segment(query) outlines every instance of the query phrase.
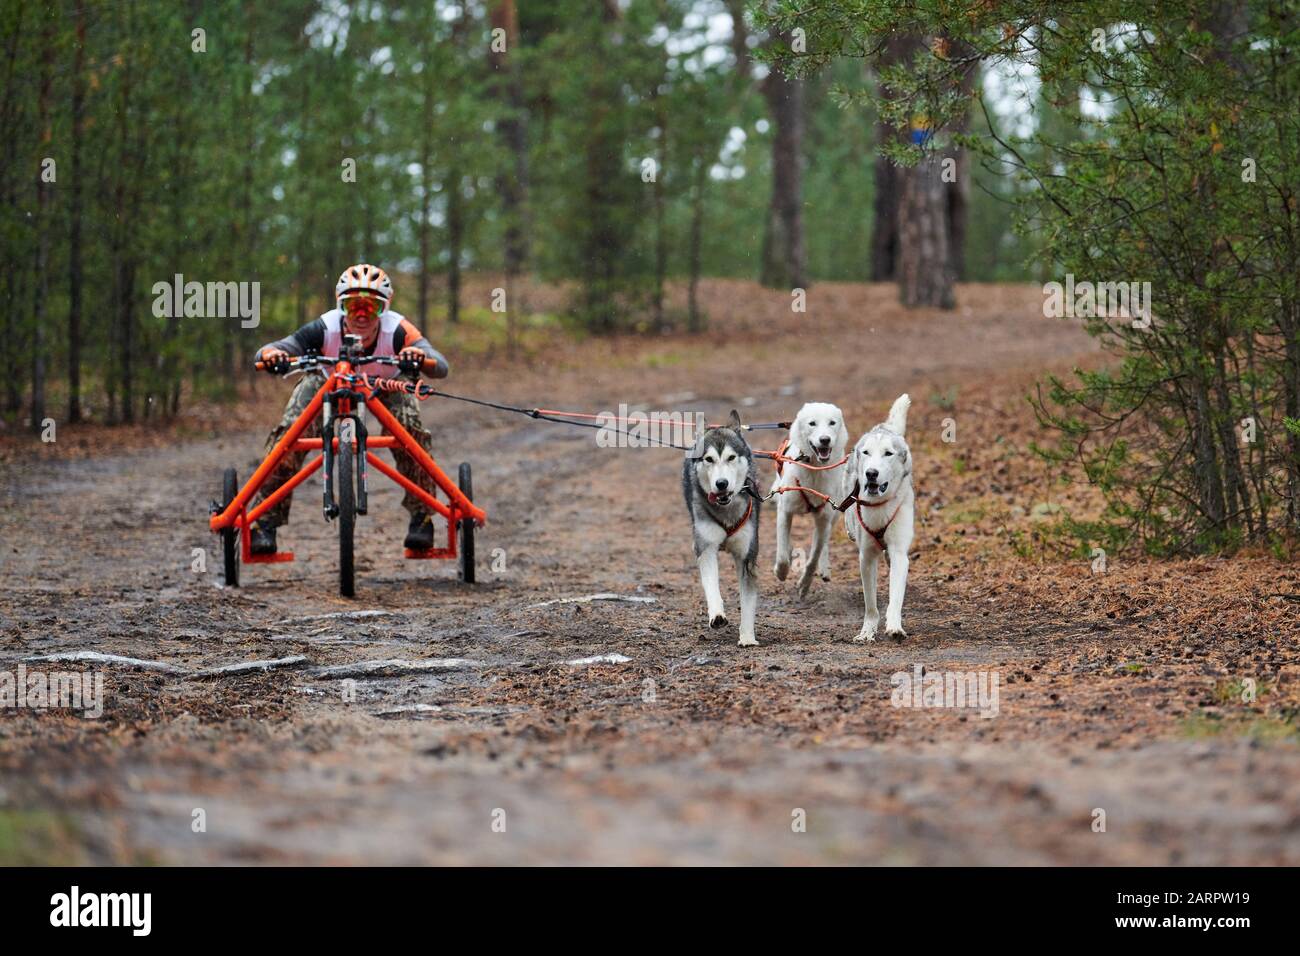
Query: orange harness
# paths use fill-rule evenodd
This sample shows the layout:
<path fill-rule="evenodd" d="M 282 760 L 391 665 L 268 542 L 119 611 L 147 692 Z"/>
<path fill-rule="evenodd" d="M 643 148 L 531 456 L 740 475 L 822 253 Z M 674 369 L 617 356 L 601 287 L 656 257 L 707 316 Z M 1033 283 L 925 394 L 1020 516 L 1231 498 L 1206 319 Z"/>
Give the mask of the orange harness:
<path fill-rule="evenodd" d="M 797 459 L 788 458 L 785 454 L 791 443 L 788 435 L 782 442 L 774 454 L 773 460 L 778 478 L 783 476 L 783 466 L 786 461 L 798 463 Z M 825 506 L 826 500 L 816 505 L 812 503 L 797 477 L 794 481 L 795 487 L 799 492 L 810 512 L 817 513 Z"/>

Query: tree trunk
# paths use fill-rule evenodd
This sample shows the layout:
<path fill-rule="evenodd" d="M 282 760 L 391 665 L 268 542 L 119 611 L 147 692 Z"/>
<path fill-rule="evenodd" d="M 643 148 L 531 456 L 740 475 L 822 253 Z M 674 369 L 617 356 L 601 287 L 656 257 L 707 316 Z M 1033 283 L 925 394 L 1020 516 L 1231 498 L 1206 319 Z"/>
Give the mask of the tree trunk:
<path fill-rule="evenodd" d="M 898 251 L 898 198 L 899 182 L 898 171 L 892 160 L 883 156 L 877 156 L 874 165 L 874 218 L 871 247 L 870 278 L 877 283 L 896 280 L 896 267 Z M 883 142 L 884 138 L 894 136 L 896 131 L 886 123 L 877 122 L 877 140 Z"/>
<path fill-rule="evenodd" d="M 870 278 L 878 282 L 893 281 L 898 278 L 899 214 L 900 194 L 903 183 L 903 173 L 889 157 L 877 154 L 874 164 L 874 218 L 871 245 Z M 887 40 L 876 63 L 875 78 L 878 94 L 882 99 L 886 95 L 881 77 L 884 69 L 911 59 L 921 47 L 917 36 L 906 34 L 895 34 Z M 905 142 L 905 135 L 884 119 L 878 116 L 875 125 L 875 135 L 878 148 L 894 142 Z"/>
<path fill-rule="evenodd" d="M 23 375 L 18 371 L 24 363 L 21 339 L 23 330 L 19 326 L 14 308 L 3 308 L 3 322 L 0 326 L 0 359 L 13 373 L 5 377 L 4 410 L 16 416 L 21 408 Z M 3 145 L 3 169 L 12 170 L 16 162 L 18 141 L 15 129 L 21 122 L 21 97 L 15 94 L 0 97 L 0 141 Z M 20 40 L 26 36 L 23 26 L 27 6 L 19 4 L 8 7 L 15 14 L 12 29 L 6 21 L 6 66 L 3 88 L 7 91 L 18 89 L 14 81 Z M 0 176 L 0 193 L 6 213 L 15 223 L 22 220 L 17 190 L 17 176 Z M 3 302 L 12 303 L 19 301 L 22 293 L 21 276 L 15 275 L 15 269 L 2 269 L 4 275 Z"/>
<path fill-rule="evenodd" d="M 1224 490 L 1216 452 L 1212 410 L 1206 382 L 1198 378 L 1191 383 L 1194 390 L 1194 415 L 1192 422 L 1194 449 L 1194 472 L 1196 476 L 1201 510 L 1207 522 L 1214 530 L 1215 534 L 1221 533 L 1225 515 Z"/>
<path fill-rule="evenodd" d="M 122 349 L 122 391 L 121 398 L 122 420 L 127 423 L 135 421 L 134 404 L 135 370 L 134 355 L 135 346 L 134 291 L 136 268 L 133 252 L 128 252 L 122 267 L 122 277 L 119 288 L 121 296 L 120 307 L 121 311 Z"/>
<path fill-rule="evenodd" d="M 122 70 L 122 95 L 118 117 L 117 133 L 119 145 L 114 209 L 119 211 L 121 221 L 115 245 L 115 299 L 113 306 L 116 322 L 118 407 L 117 412 L 121 421 L 129 423 L 135 421 L 135 359 L 136 341 L 134 289 L 138 264 L 138 238 L 134 230 L 141 204 L 146 156 L 145 135 L 150 126 L 140 118 L 132 97 L 135 60 L 134 51 L 124 54 Z M 135 7 L 129 3 L 126 8 L 125 33 L 132 36 L 135 26 Z"/>
<path fill-rule="evenodd" d="M 955 305 L 950 254 L 947 191 L 941 177 L 942 167 L 940 155 L 931 155 L 912 167 L 897 170 L 902 185 L 899 206 L 899 236 L 897 273 L 901 303 L 908 308 L 925 306 L 952 309 Z"/>
<path fill-rule="evenodd" d="M 307 212 L 301 224 L 296 243 L 297 272 L 296 307 L 297 321 L 300 326 L 308 321 L 310 287 L 312 282 L 312 267 L 313 253 L 312 242 L 315 226 L 313 212 L 316 205 L 310 201 L 309 191 L 314 178 L 309 175 L 308 146 L 313 141 L 312 118 L 312 84 L 304 77 L 302 84 L 300 114 L 301 118 L 302 138 L 299 144 L 296 160 L 300 174 L 298 188 Z M 305 56 L 309 48 L 304 36 L 300 55 Z"/>
<path fill-rule="evenodd" d="M 807 283 L 802 208 L 804 113 L 805 82 L 801 79 L 788 79 L 774 68 L 763 81 L 762 88 L 775 129 L 772 150 L 772 190 L 767 219 L 762 254 L 761 283 L 770 288 L 807 288 Z M 779 42 L 788 47 L 792 39 L 788 32 L 778 35 Z"/>
<path fill-rule="evenodd" d="M 953 177 L 946 183 L 948 212 L 950 272 L 956 282 L 966 279 L 966 259 L 965 250 L 970 190 L 970 165 L 969 150 L 953 145 L 945 153 L 945 158 L 952 160 Z M 961 95 L 967 97 L 973 94 L 977 76 L 975 68 L 971 68 L 962 74 L 959 87 Z M 969 56 L 970 50 L 965 44 L 951 40 L 949 44 L 950 56 L 955 58 Z M 966 134 L 969 130 L 969 110 L 950 127 L 953 134 Z"/>
<path fill-rule="evenodd" d="M 623 78 L 611 69 L 606 58 L 596 58 L 587 81 L 588 114 L 587 133 L 584 145 L 584 207 L 582 213 L 586 221 L 582 242 L 582 265 L 583 312 L 590 327 L 597 332 L 610 332 L 617 326 L 620 316 L 619 304 L 616 300 L 619 260 L 628 240 L 610 213 L 618 207 L 617 180 L 622 174 L 623 129 L 619 121 L 623 109 L 622 88 Z M 621 11 L 616 0 L 602 0 L 601 20 L 596 42 L 603 45 L 616 43 L 615 32 L 621 18 Z"/>
<path fill-rule="evenodd" d="M 1285 360 L 1283 378 L 1283 398 L 1286 417 L 1300 422 L 1300 305 L 1293 300 L 1285 303 L 1279 311 L 1279 327 L 1283 334 Z M 1300 436 L 1287 429 L 1285 462 L 1287 497 L 1287 524 L 1293 529 L 1300 529 Z"/>
<path fill-rule="evenodd" d="M 749 83 L 752 58 L 748 45 L 749 31 L 744 17 L 746 0 L 726 0 L 726 6 L 732 21 L 732 32 L 731 45 L 735 63 L 735 85 L 742 93 Z"/>
<path fill-rule="evenodd" d="M 246 0 L 244 7 L 246 26 L 244 51 L 243 98 L 245 103 L 243 121 L 247 136 L 244 146 L 240 226 L 242 241 L 239 248 L 245 263 L 243 271 L 246 281 L 260 281 L 257 253 L 257 229 L 253 206 L 255 167 L 257 118 L 254 113 L 257 101 L 252 92 L 255 75 L 255 49 L 254 42 L 257 32 L 254 15 L 258 4 Z M 253 364 L 242 358 L 256 349 L 255 337 L 259 334 L 256 328 L 246 328 L 240 323 L 236 334 L 241 344 L 239 364 L 250 386 L 257 374 Z"/>
<path fill-rule="evenodd" d="M 448 252 L 447 307 L 448 322 L 454 324 L 460 321 L 460 303 L 462 283 L 462 264 L 465 228 L 464 196 L 461 170 L 457 167 L 450 171 L 447 180 L 449 185 L 448 202 Z M 507 302 L 508 309 L 512 303 Z"/>
<path fill-rule="evenodd" d="M 963 267 L 968 201 L 969 163 L 964 151 L 953 148 L 942 153 L 929 153 L 916 167 L 898 167 L 888 157 L 878 157 L 875 164 L 875 219 L 872 238 L 870 275 L 873 281 L 899 281 L 900 301 L 906 306 L 955 307 L 953 284 Z M 924 37 L 904 33 L 890 38 L 879 60 L 879 68 L 910 63 L 926 45 Z M 881 120 L 876 125 L 878 143 L 910 142 L 911 131 L 901 131 Z M 956 175 L 945 182 L 945 158 Z M 963 87 L 974 81 L 970 76 L 964 76 Z"/>
<path fill-rule="evenodd" d="M 233 323 L 221 320 L 221 382 L 223 394 L 227 397 L 233 397 L 236 391 L 235 382 L 238 345 L 237 328 Z M 229 96 L 230 112 L 229 129 L 240 129 L 243 106 L 238 96 Z M 237 242 L 230 245 L 229 250 L 232 254 L 224 258 L 224 263 L 231 267 L 239 254 Z M 238 227 L 237 221 L 234 228 L 237 234 Z"/>
<path fill-rule="evenodd" d="M 430 51 L 433 23 L 425 23 L 422 30 L 423 37 L 421 47 L 423 62 L 420 141 L 421 197 L 419 208 L 419 221 L 417 229 L 419 262 L 417 300 L 418 327 L 427 332 L 429 315 L 431 228 L 430 218 L 433 181 L 431 168 L 432 158 L 434 82 L 433 58 Z M 431 6 L 429 12 L 434 13 Z"/>
<path fill-rule="evenodd" d="M 497 95 L 504 107 L 505 115 L 496 125 L 511 157 L 511 166 L 497 178 L 505 221 L 504 262 L 507 279 L 507 298 L 508 352 L 513 355 L 515 347 L 515 326 L 522 304 L 514 300 L 528 257 L 527 222 L 528 150 L 524 91 L 516 53 L 520 43 L 518 15 L 515 0 L 494 0 L 490 9 L 490 20 L 493 30 L 504 30 L 505 51 L 496 51 L 489 44 L 489 64 L 497 78 Z"/>
<path fill-rule="evenodd" d="M 701 272 L 702 248 L 703 200 L 709 163 L 707 155 L 701 154 L 695 158 L 691 204 L 691 220 L 688 258 L 689 262 L 688 331 L 696 334 L 704 329 L 704 318 L 698 306 L 697 291 Z"/>
<path fill-rule="evenodd" d="M 666 220 L 666 200 L 663 180 L 666 162 L 667 117 L 665 111 L 659 108 L 657 120 L 659 131 L 655 176 L 652 186 L 655 232 L 654 259 L 654 282 L 652 303 L 653 323 L 656 330 L 666 330 L 664 306 L 668 253 Z"/>
<path fill-rule="evenodd" d="M 82 148 L 86 82 L 84 72 L 86 33 L 85 0 L 77 0 L 75 30 L 76 37 L 72 78 L 72 120 L 70 152 L 69 301 L 67 348 L 68 403 L 67 420 L 74 423 L 81 421 L 81 322 L 83 273 L 82 250 Z"/>
<path fill-rule="evenodd" d="M 466 228 L 466 205 L 463 184 L 462 156 L 457 145 L 453 150 L 453 161 L 446 177 L 448 198 L 447 217 L 448 234 L 447 301 L 447 319 L 450 324 L 459 324 L 462 290 L 462 273 Z M 470 24 L 466 8 L 462 5 L 461 14 L 452 26 L 452 43 L 457 46 L 462 43 Z M 513 354 L 514 345 L 514 314 L 508 311 L 508 349 Z M 520 304 L 513 302 L 514 283 L 510 280 L 507 308 Z M 520 169 L 516 156 L 516 172 Z M 519 263 L 522 269 L 522 256 Z"/>
<path fill-rule="evenodd" d="M 46 416 L 46 375 L 45 328 L 49 287 L 50 227 L 50 189 L 42 170 L 36 182 L 37 224 L 36 296 L 34 314 L 30 423 L 33 430 L 39 431 Z M 37 115 L 37 126 L 42 146 L 48 147 L 53 142 L 49 111 L 52 83 L 52 68 L 54 57 L 54 22 L 52 17 L 46 17 L 41 33 L 41 60 Z M 7 308 L 14 307 L 9 302 Z"/>
<path fill-rule="evenodd" d="M 966 264 L 965 248 L 969 203 L 969 155 L 965 149 L 950 149 L 944 157 L 953 160 L 955 181 L 945 183 L 948 225 L 949 271 L 955 282 L 965 280 Z"/>

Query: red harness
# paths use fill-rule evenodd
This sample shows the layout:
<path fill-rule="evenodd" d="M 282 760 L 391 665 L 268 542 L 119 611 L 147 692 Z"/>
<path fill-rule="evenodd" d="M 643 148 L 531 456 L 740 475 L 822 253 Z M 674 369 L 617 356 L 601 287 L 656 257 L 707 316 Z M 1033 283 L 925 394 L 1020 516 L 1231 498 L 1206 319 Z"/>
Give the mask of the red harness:
<path fill-rule="evenodd" d="M 783 470 L 783 457 L 791 443 L 788 435 L 778 448 L 774 462 L 777 475 L 781 478 Z M 817 513 L 823 508 L 826 502 L 824 500 L 816 505 L 814 505 L 802 488 L 801 484 L 797 478 L 794 481 L 795 486 L 801 489 L 800 494 L 810 512 Z"/>
<path fill-rule="evenodd" d="M 739 531 L 749 519 L 753 510 L 753 498 L 749 497 L 748 506 L 745 514 L 739 522 L 730 528 L 723 526 L 725 531 L 725 537 L 729 538 Z"/>
<path fill-rule="evenodd" d="M 886 531 L 899 512 L 904 501 L 900 498 L 897 506 L 887 522 L 878 530 L 874 530 L 866 526 L 862 518 L 860 510 L 865 504 L 860 501 L 855 502 L 855 514 L 861 528 L 873 538 L 882 552 L 886 551 L 884 536 Z M 881 502 L 877 504 L 866 503 L 866 507 L 883 507 L 888 502 Z"/>

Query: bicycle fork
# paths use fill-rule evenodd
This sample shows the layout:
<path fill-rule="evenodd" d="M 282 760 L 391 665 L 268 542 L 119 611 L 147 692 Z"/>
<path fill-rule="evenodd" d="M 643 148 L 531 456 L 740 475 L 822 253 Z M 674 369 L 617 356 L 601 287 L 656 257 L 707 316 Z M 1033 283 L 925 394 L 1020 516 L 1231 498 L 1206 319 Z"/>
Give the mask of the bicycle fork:
<path fill-rule="evenodd" d="M 368 432 L 362 419 L 345 404 L 344 411 L 336 414 L 333 394 L 324 399 L 322 417 L 322 455 L 323 509 L 326 520 L 333 520 L 339 513 L 334 486 L 334 459 L 336 453 L 334 449 L 336 433 L 341 447 L 345 441 L 356 445 L 355 466 L 355 488 L 356 514 L 363 515 L 367 514 L 368 500 L 368 473 L 366 451 Z"/>

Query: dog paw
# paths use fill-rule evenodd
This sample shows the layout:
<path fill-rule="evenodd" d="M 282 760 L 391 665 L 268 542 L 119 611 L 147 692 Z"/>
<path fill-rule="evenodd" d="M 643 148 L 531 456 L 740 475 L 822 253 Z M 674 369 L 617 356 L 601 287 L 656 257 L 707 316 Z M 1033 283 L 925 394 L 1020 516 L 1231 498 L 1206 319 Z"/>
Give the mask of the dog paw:
<path fill-rule="evenodd" d="M 813 580 L 813 576 L 809 574 L 803 574 L 798 583 L 798 596 L 801 598 L 806 598 L 810 590 Z"/>
<path fill-rule="evenodd" d="M 787 578 L 790 569 L 790 565 L 787 561 L 786 563 L 778 562 L 774 565 L 773 572 L 778 580 L 783 581 Z"/>
<path fill-rule="evenodd" d="M 828 571 L 820 572 L 820 576 L 823 581 L 828 583 L 832 580 L 830 574 Z"/>
<path fill-rule="evenodd" d="M 738 646 L 744 647 L 757 646 L 759 643 L 754 636 L 743 636 L 739 637 Z"/>
<path fill-rule="evenodd" d="M 859 633 L 854 639 L 857 642 L 874 642 L 878 627 L 879 617 L 872 619 L 867 619 L 862 626 Z"/>
<path fill-rule="evenodd" d="M 908 636 L 901 625 L 892 627 L 887 627 L 886 632 L 886 636 L 896 641 L 902 641 Z"/>
<path fill-rule="evenodd" d="M 728 620 L 724 614 L 717 614 L 712 617 L 710 623 L 711 628 L 716 629 L 723 628 L 728 624 Z"/>

